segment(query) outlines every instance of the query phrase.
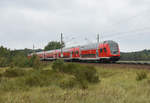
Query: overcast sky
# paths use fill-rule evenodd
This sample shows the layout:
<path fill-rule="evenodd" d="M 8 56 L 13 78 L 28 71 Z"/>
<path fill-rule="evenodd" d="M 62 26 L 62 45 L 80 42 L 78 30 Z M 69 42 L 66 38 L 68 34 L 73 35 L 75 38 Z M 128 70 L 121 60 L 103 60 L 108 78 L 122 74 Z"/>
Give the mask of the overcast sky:
<path fill-rule="evenodd" d="M 150 0 L 0 0 L 0 44 L 8 48 L 15 49 L 32 48 L 34 43 L 36 48 L 42 48 L 50 41 L 59 40 L 61 31 L 64 35 L 64 39 L 67 46 L 72 46 L 86 44 L 84 43 L 96 42 L 96 36 L 99 32 L 101 41 L 106 40 L 113 40 L 119 43 L 121 51 L 135 51 L 145 49 L 150 49 Z"/>

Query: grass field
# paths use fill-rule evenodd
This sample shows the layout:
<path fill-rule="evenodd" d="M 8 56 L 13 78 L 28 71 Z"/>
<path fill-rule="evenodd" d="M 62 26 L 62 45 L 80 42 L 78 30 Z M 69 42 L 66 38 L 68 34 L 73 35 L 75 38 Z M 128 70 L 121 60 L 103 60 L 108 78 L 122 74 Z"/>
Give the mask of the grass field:
<path fill-rule="evenodd" d="M 144 69 L 142 69 L 146 67 L 139 66 L 138 66 L 136 70 L 136 66 L 132 66 L 128 65 L 129 66 L 123 65 L 118 66 L 114 65 L 110 65 L 106 64 L 108 65 L 95 65 L 96 68 L 98 72 L 98 74 L 100 78 L 100 82 L 96 84 L 90 84 L 88 89 L 81 89 L 76 87 L 71 89 L 63 89 L 58 86 L 59 85 L 52 84 L 48 86 L 33 86 L 25 89 L 23 88 L 15 87 L 15 84 L 17 79 L 23 77 L 9 78 L 4 78 L 9 82 L 5 83 L 1 79 L 0 83 L 0 102 L 3 103 L 150 103 L 150 70 L 148 70 L 149 66 Z M 147 77 L 144 78 L 140 80 L 137 80 L 137 73 L 142 73 L 144 72 Z M 0 72 L 1 74 L 6 70 L 9 68 L 0 68 Z M 49 66 L 45 68 L 44 69 L 44 70 L 48 70 L 52 68 Z M 23 68 L 28 71 L 32 70 L 32 68 Z M 54 74 L 53 79 L 56 79 Z M 81 65 L 85 65 L 87 64 L 83 64 Z M 56 76 L 58 79 L 59 77 Z"/>

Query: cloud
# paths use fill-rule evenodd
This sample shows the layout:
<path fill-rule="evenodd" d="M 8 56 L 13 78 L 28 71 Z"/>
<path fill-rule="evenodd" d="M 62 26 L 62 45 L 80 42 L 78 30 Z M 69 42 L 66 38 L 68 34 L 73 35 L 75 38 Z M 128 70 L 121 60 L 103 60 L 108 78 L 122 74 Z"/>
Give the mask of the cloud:
<path fill-rule="evenodd" d="M 70 41 L 69 46 L 76 44 L 84 44 L 89 41 L 84 39 L 87 38 L 91 41 L 96 41 L 96 36 L 99 32 L 102 40 L 112 39 L 118 42 L 120 45 L 121 50 L 126 51 L 142 50 L 142 49 L 146 48 L 150 49 L 150 46 L 145 44 L 150 43 L 150 42 L 146 39 L 150 37 L 149 33 L 149 29 L 138 31 L 139 29 L 144 28 L 149 28 L 150 22 L 149 23 L 150 12 L 149 14 L 150 8 L 150 1 L 146 0 L 0 0 L 0 14 L 1 12 L 0 21 L 0 44 L 8 47 L 12 49 L 17 48 L 17 49 L 22 48 L 32 48 L 33 43 L 37 48 L 43 48 L 49 41 L 54 40 L 59 40 L 61 31 L 64 33 L 64 39 L 69 38 L 75 37 L 76 39 Z M 140 33 L 142 37 L 143 42 L 136 42 L 141 39 Z M 131 32 L 135 30 L 139 33 Z M 121 32 L 119 35 L 116 33 Z M 129 32 L 127 34 L 124 32 Z"/>

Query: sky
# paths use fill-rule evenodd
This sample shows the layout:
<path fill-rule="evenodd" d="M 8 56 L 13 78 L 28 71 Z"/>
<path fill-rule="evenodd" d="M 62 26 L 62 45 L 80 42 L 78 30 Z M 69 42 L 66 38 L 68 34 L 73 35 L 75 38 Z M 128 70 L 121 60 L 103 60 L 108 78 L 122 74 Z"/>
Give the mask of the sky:
<path fill-rule="evenodd" d="M 96 42 L 96 37 L 98 33 L 100 36 L 100 41 L 109 40 L 114 40 L 119 44 L 121 51 L 127 52 L 143 50 L 144 49 L 150 49 L 150 0 L 0 0 L 0 44 L 8 48 L 13 49 L 17 49 L 32 48 L 34 43 L 36 49 L 40 48 L 44 48 L 47 43 L 51 41 L 60 41 L 60 34 L 63 33 L 63 38 L 65 42 L 67 47 L 72 46 L 81 45 Z"/>

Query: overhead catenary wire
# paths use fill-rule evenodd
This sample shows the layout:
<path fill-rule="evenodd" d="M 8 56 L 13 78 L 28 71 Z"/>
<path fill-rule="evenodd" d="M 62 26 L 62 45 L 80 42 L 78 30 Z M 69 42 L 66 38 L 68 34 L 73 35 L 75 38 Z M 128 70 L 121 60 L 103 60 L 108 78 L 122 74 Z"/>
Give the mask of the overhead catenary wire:
<path fill-rule="evenodd" d="M 112 36 L 114 37 L 115 36 L 119 36 L 129 33 L 134 33 L 146 30 L 150 30 L 150 27 L 144 27 L 146 28 L 137 29 L 129 31 L 120 32 L 112 33 L 108 35 L 104 36 L 104 38 Z"/>
<path fill-rule="evenodd" d="M 140 14 L 147 13 L 149 10 L 150 12 L 150 9 L 145 9 L 147 10 L 144 10 L 139 13 L 137 13 L 137 14 L 130 17 L 117 22 L 107 26 L 104 28 L 117 27 L 115 26 L 121 24 L 125 22 L 125 23 L 129 22 L 129 21 L 134 19 L 140 16 L 144 16 Z M 113 31 L 104 31 L 103 33 L 105 34 L 110 33 L 115 31 L 112 29 L 111 30 Z"/>
<path fill-rule="evenodd" d="M 123 35 L 120 35 L 111 37 L 111 39 L 114 38 L 112 39 L 121 38 L 125 36 L 129 36 L 130 38 L 134 35 L 139 35 L 140 34 L 140 36 L 144 36 L 142 35 L 141 34 L 146 34 L 147 33 L 147 35 L 150 34 L 150 31 L 146 32 L 133 32 L 127 33 Z M 125 39 L 124 37 L 123 39 Z"/>

